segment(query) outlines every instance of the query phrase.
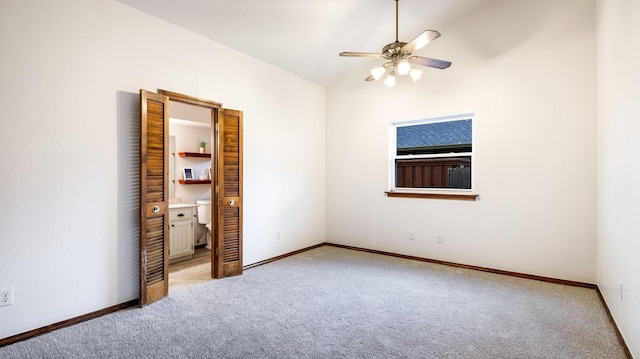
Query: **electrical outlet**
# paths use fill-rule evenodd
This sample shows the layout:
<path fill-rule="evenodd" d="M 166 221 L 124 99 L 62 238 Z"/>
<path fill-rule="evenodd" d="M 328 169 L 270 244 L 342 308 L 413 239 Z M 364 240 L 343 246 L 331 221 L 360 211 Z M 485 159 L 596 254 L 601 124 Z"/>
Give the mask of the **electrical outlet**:
<path fill-rule="evenodd" d="M 439 244 L 443 244 L 443 236 L 442 234 L 438 234 L 438 236 L 437 243 Z"/>
<path fill-rule="evenodd" d="M 281 240 L 281 234 L 280 232 L 276 232 L 276 240 Z"/>
<path fill-rule="evenodd" d="M 415 235 L 414 232 L 408 232 L 408 238 L 409 240 L 413 240 L 415 239 Z"/>
<path fill-rule="evenodd" d="M 0 306 L 5 306 L 14 304 L 13 303 L 13 288 L 3 288 L 1 289 L 0 290 Z"/>

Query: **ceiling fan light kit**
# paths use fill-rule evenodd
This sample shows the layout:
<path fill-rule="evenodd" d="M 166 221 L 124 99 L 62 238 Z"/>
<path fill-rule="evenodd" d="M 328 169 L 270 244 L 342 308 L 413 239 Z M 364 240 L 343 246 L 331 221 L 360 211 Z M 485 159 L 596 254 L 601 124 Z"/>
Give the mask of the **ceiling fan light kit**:
<path fill-rule="evenodd" d="M 340 53 L 339 56 L 346 57 L 369 57 L 382 58 L 388 60 L 381 67 L 377 67 L 371 70 L 371 75 L 366 78 L 365 81 L 375 81 L 379 79 L 389 70 L 389 76 L 384 80 L 385 85 L 391 87 L 395 85 L 396 79 L 396 74 L 402 76 L 409 74 L 413 81 L 417 81 L 422 76 L 422 71 L 415 68 L 411 65 L 417 65 L 441 69 L 445 69 L 451 66 L 451 62 L 418 56 L 412 56 L 413 52 L 423 47 L 440 36 L 440 32 L 433 30 L 426 30 L 412 40 L 408 43 L 398 41 L 398 4 L 399 0 L 395 0 L 396 4 L 396 41 L 384 46 L 381 53 L 345 52 Z"/>
<path fill-rule="evenodd" d="M 397 68 L 398 74 L 403 76 L 409 74 L 410 70 L 411 70 L 411 66 L 408 60 L 404 59 L 398 63 Z"/>
<path fill-rule="evenodd" d="M 385 85 L 389 87 L 391 87 L 395 86 L 396 81 L 395 77 L 395 73 L 393 72 L 391 72 L 389 76 L 388 76 L 384 82 Z"/>
<path fill-rule="evenodd" d="M 384 74 L 386 71 L 387 70 L 383 67 L 377 67 L 371 70 L 371 75 L 375 81 L 381 78 Z"/>
<path fill-rule="evenodd" d="M 421 76 L 423 72 L 423 71 L 416 69 L 411 69 L 409 72 L 409 74 L 413 80 L 414 82 L 418 80 Z"/>

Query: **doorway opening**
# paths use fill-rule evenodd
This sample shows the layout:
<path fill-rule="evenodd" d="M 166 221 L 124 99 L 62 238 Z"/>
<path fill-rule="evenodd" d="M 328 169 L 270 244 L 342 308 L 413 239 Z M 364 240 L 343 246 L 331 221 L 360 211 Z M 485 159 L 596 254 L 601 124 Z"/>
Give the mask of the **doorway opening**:
<path fill-rule="evenodd" d="M 212 230 L 211 202 L 213 198 L 211 183 L 217 174 L 213 161 L 213 133 L 211 123 L 212 109 L 186 103 L 170 100 L 169 105 L 169 252 L 169 289 L 212 280 L 211 270 Z"/>

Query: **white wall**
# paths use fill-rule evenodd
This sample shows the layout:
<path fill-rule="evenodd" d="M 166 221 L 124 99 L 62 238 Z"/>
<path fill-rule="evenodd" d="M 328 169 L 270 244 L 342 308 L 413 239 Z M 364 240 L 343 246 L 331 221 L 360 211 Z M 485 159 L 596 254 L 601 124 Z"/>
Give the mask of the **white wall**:
<path fill-rule="evenodd" d="M 640 23 L 640 2 L 636 0 L 600 0 L 598 5 L 598 245 L 597 278 L 599 287 L 634 357 L 640 357 L 640 261 L 640 169 L 637 162 L 640 155 L 640 143 L 637 138 L 640 133 L 640 69 L 638 65 L 640 61 Z M 620 284 L 623 284 L 623 297 L 620 296 Z"/>
<path fill-rule="evenodd" d="M 596 232 L 596 141 L 595 2 L 579 0 L 563 1 L 524 1 L 496 0 L 440 29 L 443 36 L 415 54 L 453 61 L 452 68 L 445 70 L 427 70 L 418 83 L 402 82 L 390 89 L 382 84 L 362 82 L 371 67 L 380 61 L 362 59 L 361 72 L 350 75 L 339 84 L 327 89 L 327 241 L 349 245 L 492 268 L 595 284 Z M 474 112 L 474 189 L 481 197 L 475 202 L 427 199 L 386 198 L 384 192 L 388 185 L 388 124 L 393 121 L 417 119 Z M 444 234 L 444 245 L 436 244 L 438 234 Z M 415 240 L 408 240 L 409 231 L 415 232 Z"/>
<path fill-rule="evenodd" d="M 135 197 L 134 170 L 121 162 L 134 163 L 135 154 L 121 152 L 133 143 L 137 106 L 135 95 L 141 87 L 150 91 L 161 88 L 223 103 L 226 108 L 244 110 L 244 264 L 249 264 L 324 241 L 324 146 L 325 92 L 324 88 L 110 0 L 62 0 L 54 2 L 10 0 L 0 2 L 0 107 L 3 111 L 0 126 L 0 184 L 0 287 L 14 287 L 14 305 L 0 308 L 0 339 L 137 298 L 137 243 Z M 283 232 L 281 241 L 275 241 L 275 231 Z"/>

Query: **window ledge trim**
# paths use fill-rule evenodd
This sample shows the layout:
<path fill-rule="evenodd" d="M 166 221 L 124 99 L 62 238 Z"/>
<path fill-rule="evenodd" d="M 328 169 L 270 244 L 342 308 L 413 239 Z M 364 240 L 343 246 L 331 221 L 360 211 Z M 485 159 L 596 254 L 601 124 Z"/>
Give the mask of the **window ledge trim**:
<path fill-rule="evenodd" d="M 395 198 L 427 198 L 434 199 L 453 200 L 457 200 L 476 201 L 477 197 L 480 195 L 476 193 L 458 193 L 450 192 L 452 193 L 436 192 L 420 192 L 398 191 L 385 191 L 386 197 Z"/>

